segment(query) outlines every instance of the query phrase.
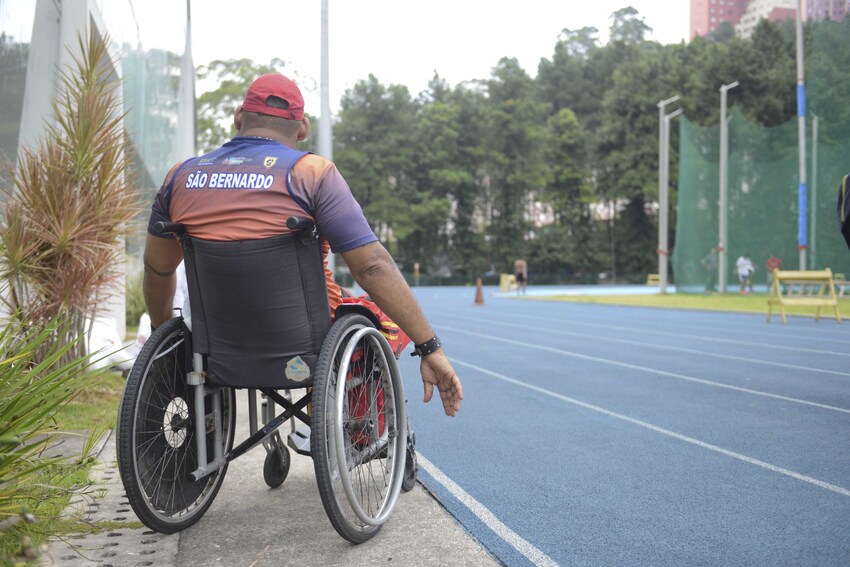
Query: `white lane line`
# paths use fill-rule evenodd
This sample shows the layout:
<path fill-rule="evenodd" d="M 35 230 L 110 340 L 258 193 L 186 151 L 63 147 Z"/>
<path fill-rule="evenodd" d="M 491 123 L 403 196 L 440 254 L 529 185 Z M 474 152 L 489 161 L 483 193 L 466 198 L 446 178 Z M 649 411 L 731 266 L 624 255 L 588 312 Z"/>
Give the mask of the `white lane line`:
<path fill-rule="evenodd" d="M 521 537 L 502 522 L 486 507 L 465 491 L 419 452 L 417 452 L 417 461 L 422 468 L 486 525 L 489 529 L 537 566 L 550 567 L 558 567 L 557 563 L 536 547 Z"/>
<path fill-rule="evenodd" d="M 783 345 L 762 342 L 748 341 L 736 339 L 728 339 L 683 333 L 679 332 L 661 331 L 644 328 L 638 328 L 607 324 L 594 323 L 577 320 L 558 319 L 559 323 L 566 325 L 572 324 L 618 330 L 640 334 L 650 334 L 680 338 L 689 338 L 695 340 L 717 342 L 729 344 L 752 346 L 789 351 L 795 351 L 844 357 L 850 357 L 850 352 L 845 351 L 841 352 Z M 513 317 L 552 322 L 552 318 L 514 313 L 510 313 Z"/>
<path fill-rule="evenodd" d="M 508 322 L 445 313 L 440 316 L 488 324 L 498 325 L 547 333 L 555 333 L 567 336 L 574 336 L 589 339 L 597 339 L 601 341 L 633 345 L 648 348 L 680 352 L 702 356 L 720 358 L 770 366 L 799 370 L 815 373 L 822 373 L 850 377 L 850 373 L 790 364 L 747 357 L 715 353 L 680 347 L 610 337 L 569 331 L 555 328 L 544 329 L 536 327 Z"/>
<path fill-rule="evenodd" d="M 466 330 L 444 325 L 433 325 L 439 328 L 443 328 L 459 333 L 544 351 L 580 359 L 592 361 L 655 374 L 701 384 L 770 398 L 850 414 L 850 409 L 843 408 L 780 395 L 707 380 L 685 375 L 622 362 L 540 345 Z"/>
<path fill-rule="evenodd" d="M 696 325 L 693 321 L 679 318 L 676 322 L 677 328 L 686 329 L 692 332 L 712 331 L 727 336 L 742 334 L 748 338 L 759 337 L 770 339 L 779 339 L 788 338 L 792 332 L 794 341 L 800 340 L 816 342 L 822 347 L 826 343 L 832 343 L 837 344 L 839 349 L 847 343 L 846 327 L 836 324 L 823 325 L 819 324 L 809 327 L 796 326 L 792 328 L 784 325 L 773 325 L 764 321 L 762 331 L 754 330 L 750 325 L 743 329 L 734 325 L 730 326 L 707 325 L 703 324 Z M 609 317 L 594 318 L 594 323 L 609 323 L 614 324 L 623 322 L 623 316 L 613 320 Z M 652 319 L 651 324 L 666 324 L 670 319 L 659 317 Z M 752 312 L 742 313 L 731 313 L 727 315 L 760 315 Z M 724 314 L 720 312 L 702 310 L 703 313 Z M 667 311 L 682 311 L 677 309 L 667 309 Z M 609 307 L 616 307 L 610 304 Z"/>
<path fill-rule="evenodd" d="M 845 496 L 850 496 L 850 491 L 846 488 L 823 481 L 717 446 L 667 429 L 572 398 L 509 377 L 469 363 L 463 362 L 453 357 L 449 357 L 452 363 L 469 368 L 498 379 L 579 406 L 644 428 L 733 458 L 813 485 L 826 490 Z"/>

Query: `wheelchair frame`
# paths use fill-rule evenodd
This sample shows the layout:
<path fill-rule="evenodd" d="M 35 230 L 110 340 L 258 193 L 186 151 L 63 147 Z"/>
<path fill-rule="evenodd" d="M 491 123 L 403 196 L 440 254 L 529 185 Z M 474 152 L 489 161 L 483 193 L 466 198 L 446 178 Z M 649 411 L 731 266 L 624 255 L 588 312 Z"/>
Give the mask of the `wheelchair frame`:
<path fill-rule="evenodd" d="M 263 477 L 271 489 L 281 485 L 288 474 L 290 458 L 277 430 L 287 421 L 292 419 L 289 447 L 312 457 L 322 503 L 331 522 L 340 535 L 353 543 L 361 543 L 376 535 L 391 514 L 401 490 L 413 489 L 416 475 L 415 437 L 409 429 L 401 376 L 394 353 L 366 307 L 339 316 L 324 339 L 310 389 L 298 401 L 291 401 L 291 388 L 283 395 L 275 387 L 245 388 L 248 393 L 249 436 L 233 448 L 237 388 L 209 383 L 205 355 L 192 348 L 192 330 L 180 316 L 158 327 L 143 348 L 127 381 L 119 417 L 118 438 L 119 469 L 130 504 L 143 523 L 156 531 L 172 533 L 193 525 L 205 514 L 220 489 L 229 463 L 262 443 L 267 450 Z M 296 430 L 294 418 L 310 427 L 309 450 L 301 432 Z M 266 397 L 260 426 L 257 410 L 257 390 Z M 173 492 L 163 497 L 160 489 Z M 284 410 L 276 416 L 275 405 Z M 370 469 L 364 476 L 359 467 Z M 312 416 L 307 410 L 312 401 Z"/>

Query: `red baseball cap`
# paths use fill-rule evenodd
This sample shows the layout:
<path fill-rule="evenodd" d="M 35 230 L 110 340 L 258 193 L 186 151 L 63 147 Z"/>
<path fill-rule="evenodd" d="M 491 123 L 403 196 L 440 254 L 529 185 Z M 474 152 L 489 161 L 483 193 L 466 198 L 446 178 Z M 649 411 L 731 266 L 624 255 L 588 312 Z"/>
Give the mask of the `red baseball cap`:
<path fill-rule="evenodd" d="M 302 120 L 304 115 L 304 102 L 299 87 L 291 80 L 281 74 L 271 73 L 261 76 L 254 81 L 247 90 L 243 104 L 243 111 L 275 116 L 292 120 Z M 284 109 L 267 106 L 267 99 L 272 96 L 277 97 L 288 103 L 288 108 Z"/>

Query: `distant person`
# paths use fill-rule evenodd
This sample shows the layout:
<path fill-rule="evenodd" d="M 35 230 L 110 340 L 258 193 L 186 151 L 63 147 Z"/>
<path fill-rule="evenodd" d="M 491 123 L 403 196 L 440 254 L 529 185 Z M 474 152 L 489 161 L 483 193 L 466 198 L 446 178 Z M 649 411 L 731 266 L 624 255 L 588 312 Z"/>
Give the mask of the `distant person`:
<path fill-rule="evenodd" d="M 717 252 L 716 248 L 712 247 L 706 256 L 702 257 L 701 264 L 706 272 L 706 279 L 705 292 L 710 293 L 714 291 L 715 282 L 717 278 L 718 262 Z"/>
<path fill-rule="evenodd" d="M 766 261 L 767 275 L 767 279 L 768 289 L 770 290 L 772 286 L 773 280 L 773 270 L 782 270 L 782 260 L 772 254 Z"/>
<path fill-rule="evenodd" d="M 750 258 L 748 253 L 745 253 L 736 260 L 735 268 L 738 274 L 740 286 L 739 293 L 745 295 L 750 292 L 752 292 L 752 276 L 755 271 L 755 267 Z"/>
<path fill-rule="evenodd" d="M 523 293 L 523 296 L 526 292 L 527 280 L 527 262 L 523 258 L 519 258 L 514 263 L 514 273 L 517 286 L 517 294 Z"/>
<path fill-rule="evenodd" d="M 850 172 L 841 179 L 839 187 L 837 207 L 837 211 L 840 231 L 849 249 L 850 247 Z"/>

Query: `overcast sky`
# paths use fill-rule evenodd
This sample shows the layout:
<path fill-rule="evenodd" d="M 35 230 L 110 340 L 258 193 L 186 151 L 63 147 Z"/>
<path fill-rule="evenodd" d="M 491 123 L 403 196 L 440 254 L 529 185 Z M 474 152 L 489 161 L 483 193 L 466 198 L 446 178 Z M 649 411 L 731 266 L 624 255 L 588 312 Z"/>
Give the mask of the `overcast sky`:
<path fill-rule="evenodd" d="M 683 0 L 532 0 L 509 2 L 502 0 L 432 0 L 425 2 L 406 0 L 329 0 L 331 109 L 335 111 L 343 92 L 372 73 L 384 84 L 406 84 L 414 97 L 423 90 L 436 71 L 453 86 L 464 80 L 489 78 L 491 70 L 503 56 L 515 57 L 531 76 L 535 76 L 540 58 L 551 58 L 558 35 L 564 28 L 598 27 L 601 39 L 605 42 L 612 12 L 633 5 L 653 32 L 649 38 L 667 44 L 685 40 L 689 31 L 689 3 Z M 196 66 L 217 59 L 248 58 L 262 64 L 276 57 L 287 61 L 303 88 L 309 113 L 319 115 L 321 1 L 206 0 L 192 3 L 193 56 Z M 207 85 L 199 85 L 199 93 L 207 90 Z"/>

